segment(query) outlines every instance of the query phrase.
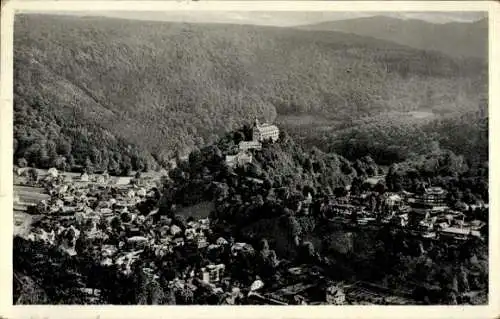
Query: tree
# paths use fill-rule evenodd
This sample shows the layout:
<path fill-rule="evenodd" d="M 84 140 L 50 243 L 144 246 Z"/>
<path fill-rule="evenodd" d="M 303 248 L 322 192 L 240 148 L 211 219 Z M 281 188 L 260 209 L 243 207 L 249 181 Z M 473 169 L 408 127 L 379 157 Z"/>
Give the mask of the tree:
<path fill-rule="evenodd" d="M 116 231 L 117 230 L 121 228 L 122 224 L 121 219 L 117 216 L 116 216 L 112 218 L 110 224 L 111 228 Z"/>
<path fill-rule="evenodd" d="M 380 194 L 381 194 L 385 193 L 386 189 L 386 188 L 385 184 L 381 181 L 380 181 L 375 185 L 374 190 Z"/>
<path fill-rule="evenodd" d="M 93 163 L 92 162 L 88 156 L 85 160 L 84 166 L 85 170 L 88 174 L 92 174 L 94 171 Z"/>
<path fill-rule="evenodd" d="M 347 190 L 343 187 L 336 187 L 334 191 L 334 196 L 338 198 L 343 197 L 347 195 Z"/>
<path fill-rule="evenodd" d="M 353 180 L 351 184 L 351 187 L 350 192 L 355 195 L 359 195 L 361 192 L 362 180 L 358 177 L 356 176 Z"/>

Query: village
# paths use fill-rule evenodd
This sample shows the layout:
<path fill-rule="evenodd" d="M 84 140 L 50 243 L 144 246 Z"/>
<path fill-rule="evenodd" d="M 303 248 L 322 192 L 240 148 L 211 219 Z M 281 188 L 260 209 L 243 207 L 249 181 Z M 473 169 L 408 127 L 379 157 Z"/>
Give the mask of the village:
<path fill-rule="evenodd" d="M 325 218 L 331 221 L 349 224 L 353 223 L 360 227 L 381 224 L 388 224 L 407 229 L 413 234 L 427 240 L 441 240 L 464 241 L 472 237 L 481 238 L 486 226 L 485 221 L 475 218 L 482 213 L 482 219 L 487 219 L 488 207 L 487 203 L 472 205 L 463 204 L 459 209 L 452 209 L 446 205 L 447 192 L 443 188 L 427 185 L 419 195 L 403 190 L 399 193 L 383 192 L 381 205 L 377 208 L 370 208 L 370 201 L 374 195 L 373 189 L 379 182 L 384 183 L 385 175 L 369 177 L 365 182 L 372 188 L 359 194 L 351 195 L 350 186 L 346 187 L 344 196 L 332 197 L 322 204 L 322 209 L 325 213 Z M 279 139 L 279 128 L 271 124 L 262 124 L 256 119 L 253 126 L 253 135 L 251 141 L 240 141 L 237 154 L 226 156 L 226 162 L 229 167 L 242 166 L 252 162 L 252 156 L 249 150 L 261 150 L 263 140 L 274 142 Z M 296 213 L 309 215 L 311 205 L 314 200 L 310 193 L 299 205 Z"/>
<path fill-rule="evenodd" d="M 185 222 L 180 222 L 166 215 L 159 215 L 157 204 L 161 195 L 162 177 L 137 174 L 133 177 L 113 177 L 104 172 L 100 174 L 69 174 L 53 168 L 31 180 L 26 169 L 16 171 L 14 206 L 15 214 L 15 234 L 32 241 L 40 241 L 59 248 L 71 256 L 78 255 L 77 242 L 82 239 L 94 243 L 91 249 L 96 250 L 95 255 L 102 266 L 117 266 L 122 275 L 129 275 L 134 271 L 136 262 L 141 261 L 142 271 L 153 279 L 158 279 L 163 266 L 161 260 L 170 255 L 193 250 L 204 257 L 202 263 L 195 266 L 191 265 L 169 280 L 169 284 L 180 289 L 189 289 L 194 296 L 199 291 L 209 291 L 210 295 L 217 296 L 220 304 L 273 304 L 277 305 L 296 304 L 402 304 L 414 302 L 409 291 L 396 294 L 376 285 L 360 282 L 343 283 L 331 281 L 320 266 L 298 265 L 281 265 L 277 259 L 275 267 L 283 267 L 280 285 L 257 278 L 251 285 L 243 285 L 232 278 L 231 265 L 249 251 L 256 251 L 252 245 L 214 234 L 208 217 L 198 218 L 189 217 Z M 480 212 L 487 215 L 488 205 L 468 206 L 459 211 L 451 209 L 445 204 L 446 190 L 438 187 L 427 187 L 422 194 L 384 192 L 382 205 L 376 209 L 369 206 L 373 191 L 369 190 L 358 195 L 351 195 L 348 186 L 343 196 L 332 196 L 328 199 L 315 199 L 310 193 L 299 204 L 295 213 L 299 215 L 313 214 L 312 206 L 319 202 L 321 217 L 328 222 L 356 228 L 389 226 L 407 230 L 408 236 L 416 236 L 429 241 L 443 241 L 459 243 L 474 238 L 482 240 L 487 223 L 471 217 L 473 212 Z M 256 120 L 253 141 L 240 141 L 238 154 L 225 157 L 228 166 L 243 165 L 252 161 L 250 149 L 261 149 L 263 139 L 277 140 L 280 132 L 276 126 L 267 124 L 260 125 Z M 375 186 L 385 176 L 373 176 L 366 182 Z M 30 188 L 39 195 L 30 203 L 26 204 Z M 87 289 L 90 298 L 99 299 L 99 290 Z"/>

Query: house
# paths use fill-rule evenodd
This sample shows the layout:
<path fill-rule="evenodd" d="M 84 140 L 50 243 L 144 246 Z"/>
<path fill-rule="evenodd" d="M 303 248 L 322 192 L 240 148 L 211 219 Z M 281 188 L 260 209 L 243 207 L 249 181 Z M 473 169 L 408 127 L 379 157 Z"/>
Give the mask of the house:
<path fill-rule="evenodd" d="M 68 190 L 68 185 L 63 185 L 59 187 L 58 186 L 57 193 L 59 194 L 63 194 L 67 192 Z"/>
<path fill-rule="evenodd" d="M 29 168 L 28 167 L 24 167 L 22 168 L 17 168 L 16 172 L 18 176 L 27 176 L 27 174 L 29 170 Z"/>
<path fill-rule="evenodd" d="M 254 250 L 252 246 L 246 243 L 244 243 L 238 242 L 240 243 L 236 243 L 231 247 L 231 251 L 234 256 L 238 255 L 241 252 L 250 252 Z"/>
<path fill-rule="evenodd" d="M 129 185 L 131 180 L 131 178 L 129 177 L 117 177 L 114 182 L 115 185 L 119 185 L 121 186 L 125 185 Z"/>
<path fill-rule="evenodd" d="M 199 249 L 204 248 L 208 246 L 208 244 L 207 240 L 205 236 L 198 236 L 197 239 L 197 245 Z"/>
<path fill-rule="evenodd" d="M 193 228 L 187 228 L 185 231 L 184 236 L 185 234 L 186 239 L 190 240 L 194 239 L 194 238 L 196 235 L 196 230 Z"/>
<path fill-rule="evenodd" d="M 137 249 L 143 248 L 147 245 L 148 241 L 148 240 L 146 237 L 142 236 L 134 236 L 127 239 L 128 244 L 129 244 L 135 248 L 139 248 Z"/>
<path fill-rule="evenodd" d="M 373 176 L 366 179 L 365 182 L 369 184 L 373 187 L 379 183 L 379 182 L 383 182 L 385 178 L 385 176 L 381 175 L 376 175 L 378 176 Z"/>
<path fill-rule="evenodd" d="M 177 247 L 184 246 L 184 238 L 180 237 L 177 237 L 172 240 L 173 245 Z"/>
<path fill-rule="evenodd" d="M 390 209 L 398 208 L 403 204 L 403 200 L 400 195 L 396 194 L 390 194 L 390 193 L 385 196 L 384 201 L 385 205 Z"/>
<path fill-rule="evenodd" d="M 220 237 L 216 240 L 216 244 L 221 246 L 226 245 L 229 243 L 227 240 L 222 237 Z"/>
<path fill-rule="evenodd" d="M 89 175 L 86 173 L 82 173 L 80 176 L 80 181 L 83 182 L 89 182 Z"/>
<path fill-rule="evenodd" d="M 141 189 L 138 189 L 136 193 L 138 195 L 136 196 L 145 197 L 146 195 L 146 190 L 143 188 L 139 188 Z"/>
<path fill-rule="evenodd" d="M 334 285 L 327 287 L 326 292 L 326 301 L 328 304 L 335 305 L 341 305 L 345 303 L 345 294 L 342 288 L 338 286 Z"/>
<path fill-rule="evenodd" d="M 438 187 L 429 187 L 431 188 L 426 188 L 422 194 L 415 195 L 410 203 L 413 210 L 419 213 L 426 213 L 427 211 L 431 211 L 436 212 L 443 211 L 447 209 L 446 200 L 446 192 L 442 188 Z"/>
<path fill-rule="evenodd" d="M 58 172 L 56 168 L 50 168 L 48 171 L 48 175 L 54 178 L 58 177 Z"/>
<path fill-rule="evenodd" d="M 176 225 L 172 225 L 170 228 L 170 232 L 172 236 L 174 236 L 182 232 L 181 228 Z"/>
<path fill-rule="evenodd" d="M 272 296 L 263 295 L 256 292 L 251 291 L 248 295 L 248 301 L 250 304 L 269 305 L 288 305 L 288 303 L 284 301 L 280 300 L 277 299 Z"/>
<path fill-rule="evenodd" d="M 275 299 L 288 303 L 297 304 L 302 304 L 302 301 L 306 301 L 303 296 L 305 294 L 317 285 L 314 283 L 298 282 L 298 283 L 287 286 L 280 289 L 274 292 L 269 293 L 268 296 Z"/>
<path fill-rule="evenodd" d="M 241 152 L 237 154 L 237 164 L 240 166 L 242 166 L 246 164 L 252 163 L 253 157 L 250 153 L 246 152 Z"/>
<path fill-rule="evenodd" d="M 467 240 L 471 234 L 471 229 L 469 228 L 450 227 L 446 227 L 441 229 L 439 233 L 441 237 L 454 239 L 457 240 Z"/>
<path fill-rule="evenodd" d="M 253 141 L 256 141 L 261 142 L 265 140 L 269 140 L 269 139 L 275 142 L 279 139 L 279 130 L 277 126 L 270 124 L 260 124 L 257 118 L 255 120 L 252 133 Z"/>
<path fill-rule="evenodd" d="M 235 167 L 237 164 L 237 155 L 226 155 L 225 161 L 228 166 L 231 167 Z"/>
<path fill-rule="evenodd" d="M 263 184 L 264 182 L 264 180 L 258 178 L 250 177 L 247 176 L 246 179 L 248 181 L 255 184 Z"/>
<path fill-rule="evenodd" d="M 106 183 L 106 180 L 104 176 L 102 175 L 98 175 L 96 179 L 96 183 L 97 183 L 102 185 Z"/>
<path fill-rule="evenodd" d="M 201 230 L 202 229 L 209 229 L 210 223 L 210 222 L 209 218 L 204 218 L 199 220 Z"/>
<path fill-rule="evenodd" d="M 212 283 L 219 282 L 224 274 L 225 266 L 224 264 L 220 264 L 216 265 L 211 264 L 204 267 L 201 270 L 201 280 L 206 283 Z"/>
<path fill-rule="evenodd" d="M 242 166 L 248 163 L 251 163 L 253 159 L 252 155 L 246 152 L 240 151 L 238 154 L 234 155 L 227 155 L 225 160 L 227 165 L 230 167 L 241 166 Z"/>
<path fill-rule="evenodd" d="M 261 143 L 257 141 L 243 141 L 239 143 L 239 150 L 241 151 L 245 151 L 253 149 L 257 150 L 261 150 L 262 148 L 262 143 Z"/>

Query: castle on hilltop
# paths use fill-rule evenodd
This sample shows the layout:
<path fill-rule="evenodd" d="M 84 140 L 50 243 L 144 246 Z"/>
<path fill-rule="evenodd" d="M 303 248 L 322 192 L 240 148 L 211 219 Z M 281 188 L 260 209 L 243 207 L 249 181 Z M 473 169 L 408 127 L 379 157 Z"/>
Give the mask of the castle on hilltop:
<path fill-rule="evenodd" d="M 265 140 L 271 139 L 274 143 L 275 142 L 279 139 L 279 130 L 277 126 L 276 125 L 264 123 L 265 124 L 260 124 L 259 120 L 256 118 L 254 123 L 252 137 L 253 141 L 256 141 L 261 142 Z"/>

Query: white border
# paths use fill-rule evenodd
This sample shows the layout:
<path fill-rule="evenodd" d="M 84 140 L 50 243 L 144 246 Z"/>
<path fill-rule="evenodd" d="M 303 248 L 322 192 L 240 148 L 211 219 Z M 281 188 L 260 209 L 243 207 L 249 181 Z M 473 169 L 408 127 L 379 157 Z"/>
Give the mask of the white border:
<path fill-rule="evenodd" d="M 0 204 L 1 210 L 0 235 L 0 250 L 2 254 L 0 268 L 0 317 L 11 318 L 146 318 L 155 317 L 192 318 L 204 317 L 209 318 L 330 318 L 334 317 L 349 318 L 500 318 L 500 295 L 498 289 L 500 282 L 500 246 L 498 230 L 500 224 L 497 199 L 494 195 L 499 194 L 497 166 L 500 145 L 495 139 L 493 131 L 499 124 L 496 109 L 500 99 L 493 88 L 500 88 L 500 79 L 498 38 L 500 6 L 495 1 L 340 1 L 336 2 L 312 1 L 247 1 L 243 2 L 225 1 L 200 1 L 196 2 L 180 1 L 54 1 L 40 1 L 11 1 L 2 4 L 1 21 L 1 35 L 0 140 Z M 490 244 L 490 293 L 488 306 L 299 306 L 278 307 L 268 306 L 223 306 L 74 306 L 12 306 L 12 230 L 13 224 L 12 209 L 12 109 L 13 17 L 15 12 L 39 12 L 40 11 L 155 11 L 159 10 L 180 11 L 190 10 L 195 11 L 489 11 L 490 51 L 490 102 L 489 106 L 490 118 Z"/>

